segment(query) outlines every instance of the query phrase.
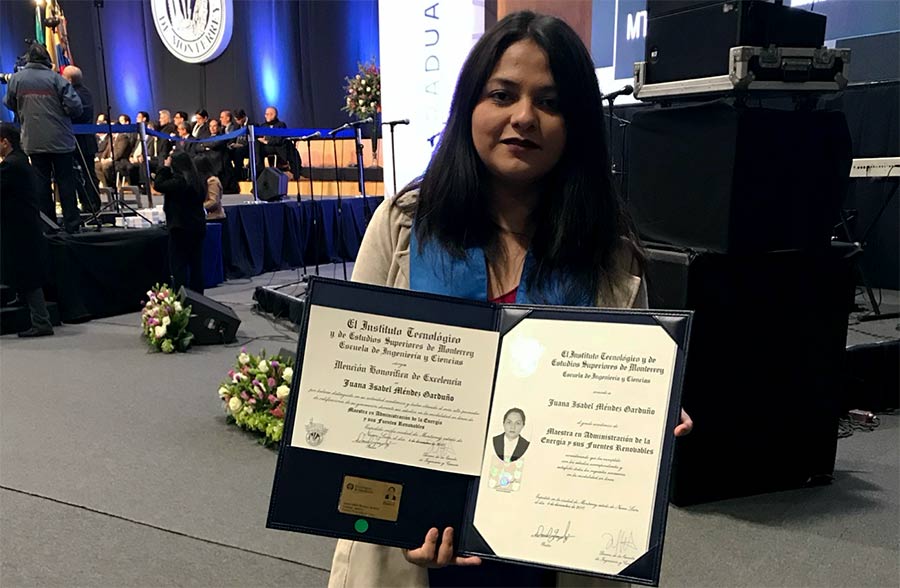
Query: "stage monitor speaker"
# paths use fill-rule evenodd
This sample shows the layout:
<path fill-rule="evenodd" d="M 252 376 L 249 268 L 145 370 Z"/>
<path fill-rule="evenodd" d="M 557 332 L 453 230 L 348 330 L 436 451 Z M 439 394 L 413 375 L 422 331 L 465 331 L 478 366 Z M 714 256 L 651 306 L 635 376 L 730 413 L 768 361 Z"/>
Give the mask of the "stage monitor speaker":
<path fill-rule="evenodd" d="M 735 46 L 820 48 L 824 44 L 826 16 L 761 0 L 717 1 L 683 0 L 648 0 L 645 48 L 646 83 L 660 83 L 709 77 L 729 74 L 729 50 Z"/>
<path fill-rule="evenodd" d="M 182 287 L 180 291 L 185 297 L 184 305 L 191 305 L 191 314 L 188 329 L 193 335 L 192 343 L 198 345 L 205 345 L 231 343 L 236 340 L 236 334 L 241 321 L 231 308 L 212 299 L 189 289 Z"/>
<path fill-rule="evenodd" d="M 797 487 L 819 480 L 829 480 L 834 468 L 848 316 L 853 298 L 852 257 L 859 249 L 834 245 L 823 252 L 790 251 L 741 256 L 723 255 L 694 250 L 648 247 L 647 282 L 650 307 L 694 310 L 689 356 L 683 388 L 683 406 L 695 422 L 693 433 L 677 441 L 670 499 L 679 506 Z"/>
<path fill-rule="evenodd" d="M 842 112 L 806 112 L 737 107 L 719 102 L 710 104 L 657 109 L 635 113 L 628 131 L 627 188 L 628 207 L 641 236 L 648 241 L 725 253 L 752 253 L 792 249 L 827 248 L 846 190 L 852 157 L 849 131 Z"/>
<path fill-rule="evenodd" d="M 286 174 L 274 167 L 266 167 L 259 175 L 257 182 L 258 195 L 261 200 L 272 202 L 279 201 L 287 195 L 288 189 L 288 179 Z"/>

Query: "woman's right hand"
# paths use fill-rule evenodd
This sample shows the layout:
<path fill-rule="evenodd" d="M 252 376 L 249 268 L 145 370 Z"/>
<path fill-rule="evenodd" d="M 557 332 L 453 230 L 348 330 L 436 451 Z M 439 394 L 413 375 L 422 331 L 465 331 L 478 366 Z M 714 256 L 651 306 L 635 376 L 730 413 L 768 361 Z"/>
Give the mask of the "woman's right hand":
<path fill-rule="evenodd" d="M 447 527 L 444 531 L 440 546 L 438 546 L 439 529 L 431 528 L 427 533 L 423 545 L 419 548 L 412 550 L 403 550 L 404 555 L 408 562 L 424 567 L 433 568 L 440 568 L 450 565 L 469 566 L 481 564 L 481 558 L 476 556 L 468 557 L 462 557 L 455 555 L 453 548 L 453 527 Z"/>

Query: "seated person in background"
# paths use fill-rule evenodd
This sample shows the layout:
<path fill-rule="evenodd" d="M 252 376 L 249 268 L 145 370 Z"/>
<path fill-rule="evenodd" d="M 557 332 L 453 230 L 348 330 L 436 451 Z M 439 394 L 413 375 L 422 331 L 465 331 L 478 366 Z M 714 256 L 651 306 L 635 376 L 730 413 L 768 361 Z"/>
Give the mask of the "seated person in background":
<path fill-rule="evenodd" d="M 113 160 L 115 172 L 127 180 L 129 160 L 135 149 L 140 142 L 138 133 L 114 133 L 113 146 Z M 118 124 L 123 125 L 131 125 L 131 118 L 126 114 L 120 114 L 118 118 Z"/>
<path fill-rule="evenodd" d="M 235 123 L 233 113 L 229 110 L 224 110 L 220 112 L 219 121 L 221 129 L 223 134 L 231 133 L 240 127 Z"/>
<path fill-rule="evenodd" d="M 173 137 L 177 136 L 176 127 L 173 121 L 169 110 L 163 109 L 159 111 L 159 120 L 158 127 L 154 127 L 160 132 Z M 161 166 L 173 148 L 173 141 L 161 139 L 157 139 L 157 145 L 156 149 L 157 153 L 155 164 L 157 168 Z"/>
<path fill-rule="evenodd" d="M 113 133 L 111 143 L 108 137 L 101 139 L 95 163 L 95 173 L 98 180 L 103 186 L 108 188 L 115 185 L 115 173 L 124 169 L 133 148 L 130 133 Z M 130 124 L 130 117 L 124 114 L 119 116 L 118 124 Z"/>
<path fill-rule="evenodd" d="M 174 145 L 170 153 L 170 155 L 180 151 L 188 153 L 190 155 L 194 155 L 196 144 L 185 140 L 190 138 L 190 131 L 187 123 L 182 122 L 176 126 L 177 136 Z"/>
<path fill-rule="evenodd" d="M 212 173 L 221 179 L 224 177 L 224 173 L 226 169 L 226 160 L 228 159 L 227 144 L 225 140 L 197 144 L 198 151 L 206 156 L 212 167 Z M 210 139 L 223 134 L 219 120 L 211 119 L 209 123 Z"/>
<path fill-rule="evenodd" d="M 257 136 L 256 154 L 257 176 L 262 172 L 265 158 L 274 154 L 278 159 L 274 165 L 280 169 L 288 169 L 295 178 L 299 177 L 300 166 L 299 155 L 293 145 L 282 137 L 275 137 Z M 265 122 L 256 126 L 267 128 L 286 128 L 287 126 L 284 122 L 278 119 L 278 110 L 271 106 L 265 109 Z M 265 132 L 262 128 L 260 132 Z"/>
<path fill-rule="evenodd" d="M 226 183 L 225 188 L 227 193 L 240 193 L 240 188 L 238 182 L 246 177 L 243 172 L 244 168 L 244 159 L 249 158 L 248 135 L 238 137 L 228 144 L 228 152 L 232 167 L 234 172 L 230 180 Z M 237 109 L 233 111 L 234 130 L 247 126 L 247 117 L 246 112 L 242 109 Z"/>
<path fill-rule="evenodd" d="M 174 116 L 173 121 L 174 126 L 177 133 L 177 126 L 182 123 L 190 124 L 188 120 L 188 114 L 184 111 L 177 111 Z M 189 131 L 193 127 L 189 126 Z"/>
<path fill-rule="evenodd" d="M 144 151 L 143 146 L 139 140 L 137 140 L 129 158 L 125 176 L 129 184 L 134 185 L 143 185 L 146 181 L 146 173 L 144 163 Z M 151 176 L 156 172 L 160 164 L 158 144 L 165 141 L 149 134 L 147 136 L 147 155 Z M 146 121 L 147 129 L 156 130 L 156 124 L 151 121 Z"/>
<path fill-rule="evenodd" d="M 206 218 L 207 222 L 222 222 L 225 218 L 225 212 L 222 204 L 223 186 L 220 180 L 213 172 L 210 161 L 205 157 L 199 157 L 195 159 L 195 164 L 202 183 L 206 186 L 206 197 L 204 201 L 204 206 L 207 215 Z"/>
<path fill-rule="evenodd" d="M 191 136 L 197 139 L 209 138 L 210 134 L 208 123 L 209 119 L 208 112 L 204 109 L 198 109 L 195 114 L 195 122 L 191 132 Z"/>

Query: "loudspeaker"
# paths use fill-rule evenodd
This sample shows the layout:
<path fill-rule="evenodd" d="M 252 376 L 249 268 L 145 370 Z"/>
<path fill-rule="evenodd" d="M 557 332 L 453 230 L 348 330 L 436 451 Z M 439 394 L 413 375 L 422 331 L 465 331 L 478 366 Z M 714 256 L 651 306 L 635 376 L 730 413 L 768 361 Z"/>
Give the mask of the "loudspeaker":
<path fill-rule="evenodd" d="M 850 135 L 844 115 L 839 112 L 801 112 L 733 106 L 719 103 L 657 109 L 635 113 L 628 132 L 627 187 L 628 208 L 641 236 L 648 241 L 725 253 L 749 253 L 793 249 L 827 248 L 847 185 L 851 161 Z"/>
<path fill-rule="evenodd" d="M 678 506 L 803 486 L 813 481 L 830 479 L 834 468 L 848 316 L 853 300 L 852 257 L 859 249 L 844 243 L 819 252 L 789 251 L 740 256 L 717 254 L 700 250 L 648 247 L 647 281 L 650 307 L 694 310 L 690 347 L 683 388 L 683 406 L 695 422 L 693 433 L 677 441 L 670 499 Z"/>
<path fill-rule="evenodd" d="M 749 0 L 728 1 L 690 0 L 647 0 L 647 34 L 645 42 L 646 83 L 658 83 L 694 79 L 729 74 L 729 50 L 736 46 L 768 46 L 818 48 L 824 44 L 826 16 L 765 1 Z"/>
<path fill-rule="evenodd" d="M 198 345 L 205 345 L 230 343 L 236 340 L 236 333 L 241 321 L 231 308 L 212 299 L 189 289 L 182 287 L 180 292 L 185 298 L 184 305 L 191 305 L 191 315 L 189 321 L 188 329 L 193 335 L 192 343 Z"/>
<path fill-rule="evenodd" d="M 270 202 L 278 201 L 287 195 L 288 179 L 286 174 L 274 167 L 266 167 L 259 175 L 257 181 L 258 196 L 262 200 Z"/>

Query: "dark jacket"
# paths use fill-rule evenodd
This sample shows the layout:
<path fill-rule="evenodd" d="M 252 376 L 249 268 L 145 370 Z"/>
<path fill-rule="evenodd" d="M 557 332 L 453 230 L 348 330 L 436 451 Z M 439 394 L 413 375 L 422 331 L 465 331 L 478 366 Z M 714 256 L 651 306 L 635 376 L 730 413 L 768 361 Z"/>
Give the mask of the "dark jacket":
<path fill-rule="evenodd" d="M 172 168 L 163 166 L 157 173 L 154 184 L 155 189 L 164 194 L 164 210 L 166 217 L 166 223 L 169 228 L 180 229 L 204 233 L 206 223 L 204 205 L 206 197 L 206 191 L 199 192 L 184 179 L 181 175 L 173 173 Z"/>
<path fill-rule="evenodd" d="M 24 152 L 20 150 L 14 150 L 0 164 L 0 282 L 14 288 L 29 290 L 42 286 L 46 274 L 45 270 L 47 263 L 47 244 L 43 236 L 35 185 L 34 172 Z"/>
<path fill-rule="evenodd" d="M 77 124 L 94 124 L 94 110 L 92 93 L 82 84 L 74 88 L 82 103 L 82 112 L 80 116 L 72 118 L 72 123 Z M 92 162 L 98 150 L 96 138 L 94 134 L 84 134 L 74 136 L 86 162 Z M 76 155 L 76 161 L 80 161 L 78 153 Z"/>
<path fill-rule="evenodd" d="M 100 159 L 108 159 L 112 156 L 113 161 L 127 161 L 134 147 L 132 134 L 128 133 L 113 133 L 112 154 L 110 152 L 110 144 L 107 137 L 100 141 L 99 146 L 98 155 Z"/>
<path fill-rule="evenodd" d="M 196 139 L 210 138 L 211 134 L 209 128 L 208 123 L 198 124 L 200 123 L 195 123 L 191 131 L 191 136 Z"/>
<path fill-rule="evenodd" d="M 81 115 L 83 108 L 81 100 L 75 90 L 65 78 L 42 63 L 28 63 L 25 67 L 10 78 L 3 102 L 11 110 L 16 113 L 21 124 L 22 149 L 28 154 L 45 153 L 69 153 L 75 150 L 75 141 L 70 120 Z"/>
<path fill-rule="evenodd" d="M 287 124 L 275 117 L 271 122 L 264 122 L 258 125 L 258 127 L 277 128 L 287 128 Z M 265 137 L 268 145 L 273 146 L 284 144 L 285 140 L 285 137 L 280 137 L 268 136 L 270 137 Z"/>
<path fill-rule="evenodd" d="M 520 436 L 511 456 L 510 461 L 513 462 L 522 457 L 530 444 L 525 438 Z M 493 444 L 496 455 L 502 460 L 504 459 L 504 434 L 500 434 L 500 435 L 493 437 Z"/>

